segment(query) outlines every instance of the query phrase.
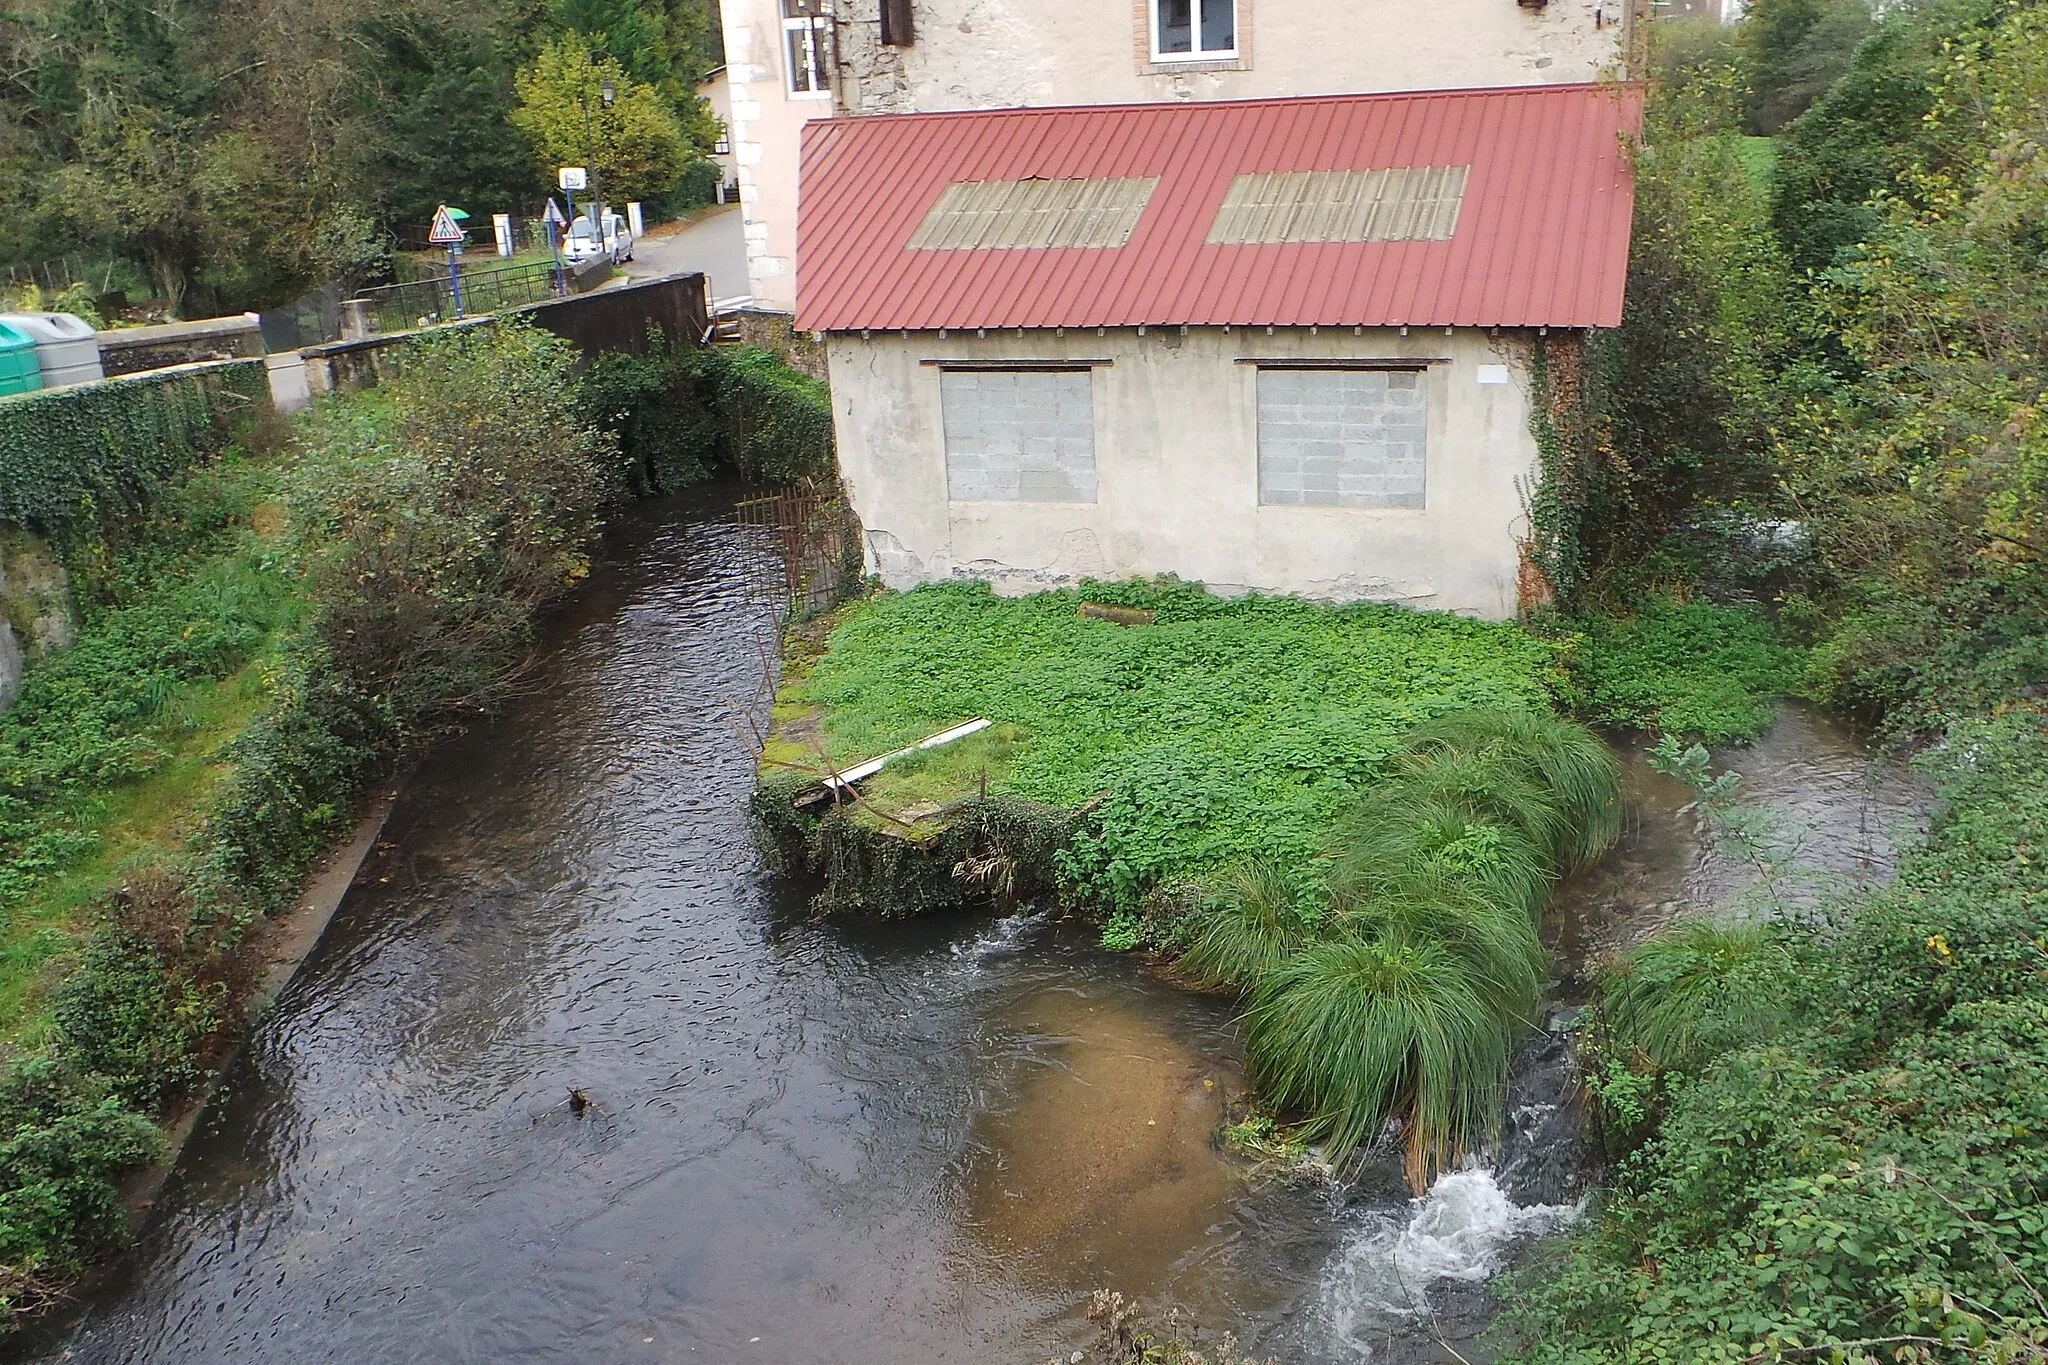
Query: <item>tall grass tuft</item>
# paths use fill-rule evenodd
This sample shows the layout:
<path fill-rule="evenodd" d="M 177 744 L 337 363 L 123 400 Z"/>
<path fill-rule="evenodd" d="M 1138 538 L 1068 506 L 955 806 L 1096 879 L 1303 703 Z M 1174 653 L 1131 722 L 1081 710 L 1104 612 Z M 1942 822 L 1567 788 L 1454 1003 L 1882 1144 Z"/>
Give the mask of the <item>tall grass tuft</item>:
<path fill-rule="evenodd" d="M 1276 1103 L 1308 1112 L 1308 1131 L 1340 1155 L 1376 1140 L 1391 1119 L 1401 1119 L 1410 1183 L 1421 1189 L 1433 1172 L 1453 1163 L 1469 1145 L 1496 1130 L 1516 1024 L 1489 995 L 1470 966 L 1442 942 L 1397 933 L 1322 942 L 1290 958 L 1262 981 L 1245 1016 L 1248 1059 Z"/>
<path fill-rule="evenodd" d="M 1784 1009 L 1789 993 L 1773 988 L 1772 961 L 1790 962 L 1773 926 L 1764 922 L 1723 927 L 1701 917 L 1677 920 L 1621 957 L 1605 974 L 1599 1016 L 1618 1045 L 1639 1051 L 1657 1067 L 1691 1071 L 1720 1051 L 1765 1037 Z"/>
<path fill-rule="evenodd" d="M 1332 833 L 1329 883 L 1333 899 L 1340 906 L 1370 900 L 1421 872 L 1446 872 L 1491 902 L 1515 906 L 1529 921 L 1539 920 L 1553 877 L 1553 863 L 1545 848 L 1520 827 L 1473 813 L 1471 805 L 1426 788 L 1420 791 L 1400 780 L 1365 796 Z"/>
<path fill-rule="evenodd" d="M 1287 888 L 1271 866 L 1234 871 L 1221 907 L 1202 923 L 1180 966 L 1201 982 L 1248 989 L 1248 1060 L 1275 1102 L 1310 1114 L 1308 1125 L 1340 1158 L 1399 1120 L 1409 1180 L 1419 1193 L 1438 1171 L 1494 1132 L 1512 1051 L 1540 1001 L 1548 966 L 1538 932 L 1552 884 L 1562 869 L 1598 856 L 1620 833 L 1619 765 L 1595 735 L 1564 720 L 1521 711 L 1474 711 L 1441 717 L 1413 731 L 1384 781 L 1366 793 L 1337 821 L 1327 845 L 1329 913 L 1313 941 L 1290 916 Z"/>
<path fill-rule="evenodd" d="M 1221 877 L 1216 904 L 1206 911 L 1176 965 L 1193 984 L 1246 990 L 1271 973 L 1306 941 L 1306 934 L 1293 909 L 1291 891 L 1272 862 L 1256 858 L 1233 865 Z"/>
<path fill-rule="evenodd" d="M 1456 870 L 1439 864 L 1418 867 L 1403 877 L 1385 882 L 1371 899 L 1341 903 L 1334 911 L 1340 932 L 1361 939 L 1439 943 L 1465 970 L 1475 990 L 1498 1010 L 1520 1022 L 1532 1015 L 1547 976 L 1547 958 L 1535 927 L 1519 902 L 1488 895 L 1484 888 Z"/>
<path fill-rule="evenodd" d="M 1588 728 L 1544 712 L 1491 708 L 1476 708 L 1442 715 L 1416 728 L 1407 744 L 1413 753 L 1449 752 L 1471 755 L 1490 755 L 1503 764 L 1520 769 L 1527 779 L 1542 789 L 1561 818 L 1562 836 L 1550 849 L 1565 871 L 1588 863 L 1614 844 L 1621 831 L 1620 763 L 1606 744 Z"/>

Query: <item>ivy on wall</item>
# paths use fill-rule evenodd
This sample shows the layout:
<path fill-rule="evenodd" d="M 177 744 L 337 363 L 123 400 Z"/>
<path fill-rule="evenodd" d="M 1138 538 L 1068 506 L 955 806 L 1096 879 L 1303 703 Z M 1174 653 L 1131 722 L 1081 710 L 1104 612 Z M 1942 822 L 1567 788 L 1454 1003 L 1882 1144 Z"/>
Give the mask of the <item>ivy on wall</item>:
<path fill-rule="evenodd" d="M 14 523 L 64 542 L 108 519 L 138 511 L 148 489 L 157 481 L 179 473 L 224 443 L 228 420 L 267 403 L 267 378 L 262 361 L 251 358 L 26 394 L 0 402 L 0 523 Z"/>
<path fill-rule="evenodd" d="M 707 477 L 719 467 L 734 469 L 755 482 L 782 483 L 831 474 L 836 465 L 828 387 L 793 370 L 771 352 L 755 347 L 700 346 L 657 344 L 644 354 L 610 353 L 597 357 L 581 380 L 581 400 L 588 416 L 600 428 L 616 435 L 628 460 L 629 484 L 640 493 L 668 494 Z"/>

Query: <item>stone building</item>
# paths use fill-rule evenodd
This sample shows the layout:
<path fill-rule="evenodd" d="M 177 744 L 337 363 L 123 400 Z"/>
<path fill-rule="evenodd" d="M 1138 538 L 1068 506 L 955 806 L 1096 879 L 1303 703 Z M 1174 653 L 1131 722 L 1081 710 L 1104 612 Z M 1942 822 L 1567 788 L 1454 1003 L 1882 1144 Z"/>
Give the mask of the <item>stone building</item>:
<path fill-rule="evenodd" d="M 800 136 L 805 122 L 828 117 L 1022 107 L 1218 100 L 1448 88 L 1585 83 L 1620 71 L 1645 0 L 1302 0 L 727 0 L 723 8 L 732 151 L 743 200 L 752 292 L 763 308 L 794 308 Z M 886 175 L 869 188 L 879 198 L 895 192 Z"/>
<path fill-rule="evenodd" d="M 1339 600 L 1374 598 L 1503 618 L 1519 607 L 1527 490 L 1537 475 L 1531 355 L 1620 320 L 1633 204 L 1627 145 L 1640 123 L 1640 95 L 1625 85 L 1582 84 L 1423 93 L 881 116 L 813 121 L 805 130 L 796 327 L 825 336 L 841 473 L 867 537 L 868 566 L 893 586 L 970 575 L 1018 592 L 1093 577 L 1175 573 L 1224 591 L 1252 589 Z"/>

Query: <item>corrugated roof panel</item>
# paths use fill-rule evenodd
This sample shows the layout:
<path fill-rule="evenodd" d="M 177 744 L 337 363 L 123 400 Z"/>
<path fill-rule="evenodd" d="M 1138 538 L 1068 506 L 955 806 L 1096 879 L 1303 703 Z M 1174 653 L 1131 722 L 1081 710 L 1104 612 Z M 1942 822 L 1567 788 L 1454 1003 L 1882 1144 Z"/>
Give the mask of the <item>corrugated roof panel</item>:
<path fill-rule="evenodd" d="M 1119 248 L 1124 246 L 1158 183 L 1157 176 L 1089 179 L 966 180 L 948 184 L 906 245 L 909 250 L 1021 249 L 1058 247 Z"/>
<path fill-rule="evenodd" d="M 1625 86 L 1583 85 L 1251 101 L 963 112 L 814 121 L 805 127 L 799 217 L 799 325 L 809 330 L 1203 324 L 1609 326 L 1619 321 L 1633 196 L 1625 145 L 1640 123 L 1640 95 Z M 957 217 L 938 250 L 925 229 L 961 205 L 965 182 L 1038 183 Z M 1155 182 L 1136 206 L 1104 189 L 1070 202 L 1072 183 Z"/>

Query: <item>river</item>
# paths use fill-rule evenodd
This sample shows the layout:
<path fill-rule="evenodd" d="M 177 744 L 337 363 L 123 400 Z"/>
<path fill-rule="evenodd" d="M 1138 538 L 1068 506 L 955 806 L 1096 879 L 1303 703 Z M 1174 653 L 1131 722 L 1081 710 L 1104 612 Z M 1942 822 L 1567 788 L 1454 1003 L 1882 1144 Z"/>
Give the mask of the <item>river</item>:
<path fill-rule="evenodd" d="M 1229 1005 L 1172 989 L 1043 913 L 876 924 L 811 919 L 803 892 L 764 875 L 744 815 L 769 629 L 759 595 L 771 548 L 709 496 L 640 504 L 612 534 L 606 566 L 553 622 L 532 690 L 498 719 L 441 748 L 409 784 L 372 859 L 313 957 L 262 1024 L 170 1183 L 131 1263 L 90 1305 L 60 1358 L 83 1362 L 886 1362 L 1040 1362 L 1089 1344 L 1084 1297 L 1099 1285 L 1185 1308 L 1296 1365 L 1469 1356 L 1494 1307 L 1484 1281 L 1534 1235 L 1570 1221 L 1575 1149 L 1561 1044 L 1539 1037 L 1517 1073 L 1513 1130 L 1498 1168 L 1458 1172 L 1413 1202 L 1393 1169 L 1372 1170 L 1349 1189 L 1250 1183 L 1211 1144 L 1224 1102 L 1244 1086 Z M 1554 934 L 1569 999 L 1591 955 L 1726 896 L 1746 878 L 1671 783 L 1635 763 L 1630 836 L 1602 865 L 1562 890 Z M 1883 870 L 1889 830 L 1925 804 L 1911 784 L 1869 786 L 1859 749 L 1815 714 L 1796 711 L 1739 763 L 1845 872 Z"/>

